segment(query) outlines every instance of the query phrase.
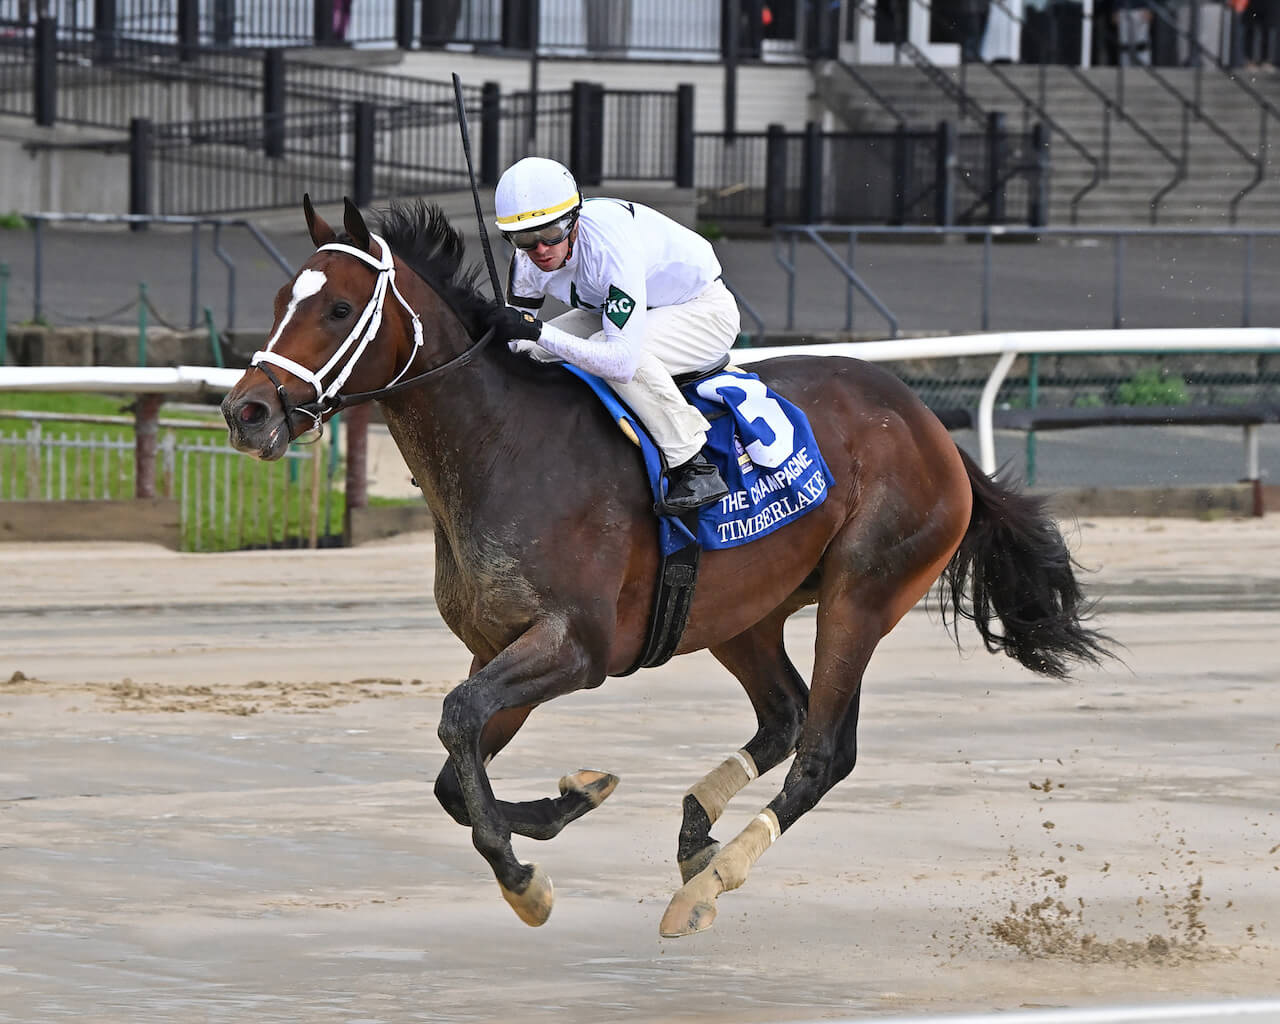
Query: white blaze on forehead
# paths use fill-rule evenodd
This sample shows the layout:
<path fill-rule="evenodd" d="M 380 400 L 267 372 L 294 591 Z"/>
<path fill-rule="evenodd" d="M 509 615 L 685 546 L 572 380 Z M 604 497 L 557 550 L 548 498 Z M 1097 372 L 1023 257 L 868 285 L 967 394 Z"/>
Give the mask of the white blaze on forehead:
<path fill-rule="evenodd" d="M 326 276 L 322 271 L 307 269 L 302 271 L 294 281 L 290 301 L 277 329 L 265 346 L 266 350 L 271 350 L 301 302 L 319 292 L 326 282 Z"/>

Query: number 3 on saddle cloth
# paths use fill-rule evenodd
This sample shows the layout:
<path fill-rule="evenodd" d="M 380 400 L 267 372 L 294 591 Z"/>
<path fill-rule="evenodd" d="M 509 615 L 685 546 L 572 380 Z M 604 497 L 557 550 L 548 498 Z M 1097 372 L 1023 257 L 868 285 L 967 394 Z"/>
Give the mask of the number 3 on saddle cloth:
<path fill-rule="evenodd" d="M 673 655 L 686 624 L 696 582 L 699 551 L 735 547 L 766 535 L 806 514 L 824 501 L 833 482 L 804 412 L 769 389 L 755 374 L 729 368 L 680 384 L 687 399 L 704 414 L 710 425 L 703 453 L 720 471 L 730 492 L 726 498 L 687 517 L 657 516 L 662 559 L 647 643 L 637 663 L 621 675 L 664 663 Z M 632 412 L 602 379 L 566 364 L 565 369 L 586 381 L 622 429 L 638 443 L 656 505 L 663 496 L 663 462 L 660 452 Z"/>

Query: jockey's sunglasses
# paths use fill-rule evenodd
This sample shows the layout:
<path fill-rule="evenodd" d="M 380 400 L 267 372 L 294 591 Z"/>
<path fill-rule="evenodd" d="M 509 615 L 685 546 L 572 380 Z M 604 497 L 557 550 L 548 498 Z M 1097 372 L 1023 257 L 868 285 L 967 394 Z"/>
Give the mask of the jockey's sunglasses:
<path fill-rule="evenodd" d="M 574 213 L 560 219 L 535 228 L 504 233 L 504 237 L 514 246 L 523 251 L 533 250 L 540 244 L 551 246 L 564 241 L 570 234 L 577 219 Z"/>

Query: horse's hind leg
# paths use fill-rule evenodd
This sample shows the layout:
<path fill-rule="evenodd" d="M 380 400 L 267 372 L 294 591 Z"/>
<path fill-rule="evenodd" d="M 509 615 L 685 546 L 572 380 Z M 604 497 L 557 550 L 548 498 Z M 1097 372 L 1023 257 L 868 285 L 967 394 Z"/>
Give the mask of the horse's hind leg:
<path fill-rule="evenodd" d="M 733 839 L 713 856 L 706 867 L 675 893 L 660 923 L 660 933 L 668 938 L 688 935 L 710 927 L 716 916 L 716 897 L 743 884 L 753 864 L 778 837 L 833 786 L 851 772 L 856 758 L 856 730 L 862 674 L 881 634 L 876 616 L 845 604 L 837 611 L 820 604 L 818 649 L 806 720 L 802 729 L 795 758 L 787 774 L 782 791 Z M 831 617 L 838 616 L 837 642 L 824 641 L 824 636 L 833 633 Z"/>
<path fill-rule="evenodd" d="M 710 651 L 740 681 L 756 712 L 758 728 L 754 736 L 741 748 L 688 790 L 683 799 L 683 816 L 676 857 L 685 883 L 705 868 L 721 847 L 709 833 L 730 799 L 758 775 L 771 770 L 794 750 L 805 718 L 808 690 L 783 648 L 783 624 L 794 608 L 787 606 L 744 633 Z"/>
<path fill-rule="evenodd" d="M 806 720 L 781 791 L 742 832 L 714 855 L 705 869 L 683 885 L 672 899 L 659 927 L 664 936 L 687 935 L 710 926 L 716 914 L 715 901 L 720 894 L 742 885 L 755 861 L 792 824 L 853 770 L 857 754 L 856 735 L 862 678 L 877 643 L 924 594 L 953 555 L 965 531 L 970 510 L 966 500 L 926 509 L 923 518 L 913 505 L 865 499 L 867 507 L 879 509 L 874 517 L 851 520 L 825 553 L 819 591 L 814 667 Z"/>

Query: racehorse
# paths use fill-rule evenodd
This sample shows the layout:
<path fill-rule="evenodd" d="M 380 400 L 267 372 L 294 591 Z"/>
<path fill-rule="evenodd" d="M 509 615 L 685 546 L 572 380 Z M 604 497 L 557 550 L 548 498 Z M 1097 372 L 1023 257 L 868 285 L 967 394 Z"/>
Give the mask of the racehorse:
<path fill-rule="evenodd" d="M 474 655 L 470 675 L 445 697 L 437 733 L 448 753 L 434 790 L 447 813 L 466 827 L 517 915 L 531 926 L 545 923 L 553 905 L 553 886 L 543 869 L 515 857 L 511 834 L 546 840 L 609 796 L 618 780 L 610 773 L 584 770 L 561 778 L 558 797 L 522 802 L 496 800 L 485 769 L 540 704 L 627 671 L 645 643 L 659 557 L 653 501 L 635 449 L 583 383 L 562 369 L 515 356 L 489 326 L 499 305 L 477 291 L 478 268 L 463 268 L 463 240 L 436 206 L 394 203 L 372 230 L 348 199 L 341 236 L 303 199 L 304 214 L 317 250 L 278 295 L 269 341 L 222 403 L 233 446 L 269 461 L 345 404 L 374 398 L 435 519 L 435 598 L 445 622 Z M 712 925 L 718 896 L 741 885 L 758 857 L 855 766 L 862 677 L 875 646 L 939 579 L 944 623 L 972 620 L 989 652 L 1003 651 L 1034 672 L 1063 678 L 1074 664 L 1096 662 L 1107 653 L 1108 638 L 1086 625 L 1088 614 L 1066 544 L 1041 502 L 989 477 L 955 444 L 942 424 L 900 380 L 875 365 L 849 358 L 802 356 L 753 363 L 762 381 L 806 411 L 834 482 L 825 501 L 805 516 L 743 546 L 704 553 L 689 619 L 676 654 L 706 649 L 741 682 L 758 718 L 755 735 L 686 793 L 676 853 L 683 881 L 659 924 L 663 936 L 687 935 Z M 710 829 L 735 792 L 794 753 L 781 790 L 738 836 L 720 847 Z M 815 662 L 807 687 L 783 648 L 783 624 L 797 609 L 817 603 Z"/>

